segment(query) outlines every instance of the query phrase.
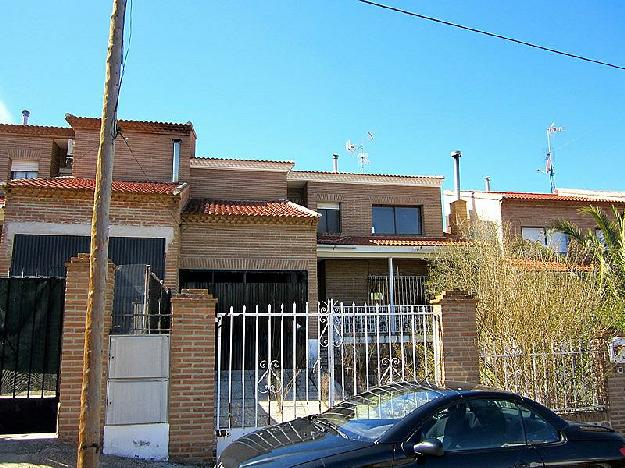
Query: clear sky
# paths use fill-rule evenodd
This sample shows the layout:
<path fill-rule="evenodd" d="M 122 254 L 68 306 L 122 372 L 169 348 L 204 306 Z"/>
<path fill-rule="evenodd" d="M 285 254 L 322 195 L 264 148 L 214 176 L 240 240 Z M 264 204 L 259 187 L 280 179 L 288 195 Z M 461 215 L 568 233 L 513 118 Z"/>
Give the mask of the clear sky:
<path fill-rule="evenodd" d="M 560 187 L 625 190 L 625 72 L 580 62 L 388 12 L 349 0 L 215 0 L 197 1 L 133 0 L 133 35 L 120 104 L 120 118 L 193 122 L 198 134 L 197 155 L 295 160 L 299 169 L 331 169 L 331 154 L 339 151 L 341 170 L 357 171 L 356 159 L 345 151 L 345 140 L 366 141 L 367 130 L 376 135 L 369 147 L 370 172 L 446 175 L 446 188 L 452 187 L 451 150 L 462 149 L 463 188 L 483 188 L 483 177 L 490 174 L 494 190 L 548 191 L 548 179 L 535 171 L 544 166 L 545 130 L 553 120 L 567 130 L 555 139 L 557 180 Z M 19 122 L 21 108 L 30 109 L 32 124 L 65 125 L 64 114 L 100 116 L 111 1 L 37 1 L 3 2 L 0 32 L 0 120 Z M 625 2 L 618 0 L 487 1 L 479 0 L 383 0 L 403 8 L 619 64 L 625 65 Z"/>

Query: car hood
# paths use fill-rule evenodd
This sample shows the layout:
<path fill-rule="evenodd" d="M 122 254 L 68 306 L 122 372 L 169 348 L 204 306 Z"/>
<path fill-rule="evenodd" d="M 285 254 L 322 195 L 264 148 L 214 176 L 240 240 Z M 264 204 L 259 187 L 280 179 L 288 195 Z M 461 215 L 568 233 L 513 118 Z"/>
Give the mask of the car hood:
<path fill-rule="evenodd" d="M 268 427 L 239 438 L 225 449 L 221 456 L 217 465 L 226 468 L 241 466 L 246 467 L 264 466 L 270 464 L 286 466 L 317 460 L 326 456 L 334 455 L 360 448 L 369 444 L 344 438 L 331 429 L 326 429 L 316 424 L 308 418 L 300 418 L 290 422 Z"/>

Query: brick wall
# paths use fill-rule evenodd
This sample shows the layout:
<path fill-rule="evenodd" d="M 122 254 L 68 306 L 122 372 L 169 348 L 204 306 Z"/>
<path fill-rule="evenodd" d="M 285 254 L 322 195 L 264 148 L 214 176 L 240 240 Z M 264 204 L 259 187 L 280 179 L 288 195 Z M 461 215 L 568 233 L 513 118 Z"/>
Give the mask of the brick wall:
<path fill-rule="evenodd" d="M 372 204 L 386 205 L 422 206 L 422 227 L 424 236 L 439 237 L 443 236 L 442 219 L 441 190 L 436 187 L 411 187 L 392 185 L 371 185 L 307 182 L 307 195 L 308 207 L 315 210 L 318 202 L 339 202 L 341 206 L 341 220 L 342 234 L 352 236 L 371 236 L 372 216 Z"/>
<path fill-rule="evenodd" d="M 132 153 L 120 136 L 115 141 L 115 156 L 113 178 L 118 180 L 170 182 L 172 178 L 173 139 L 181 139 L 180 166 L 179 181 L 189 181 L 190 175 L 190 158 L 194 156 L 195 146 L 195 135 L 178 132 L 146 133 L 134 131 L 124 131 L 124 135 L 128 140 Z M 99 144 L 99 130 L 93 129 L 77 128 L 75 132 L 74 161 L 71 175 L 78 177 L 95 178 L 96 161 Z"/>
<path fill-rule="evenodd" d="M 181 294 L 172 297 L 172 317 L 170 363 L 169 407 L 169 455 L 172 460 L 190 462 L 210 462 L 213 458 L 213 451 L 216 447 L 214 427 L 215 413 L 215 307 L 216 301 L 204 290 L 183 290 Z"/>
<path fill-rule="evenodd" d="M 82 381 L 84 346 L 85 321 L 88 298 L 89 274 L 89 255 L 83 254 L 71 259 L 67 266 L 65 305 L 62 334 L 59 394 L 58 429 L 58 436 L 60 440 L 73 444 L 77 443 Z M 101 387 L 101 416 L 100 433 L 102 434 L 104 423 L 107 378 L 108 374 L 108 358 L 109 334 L 111 329 L 113 296 L 115 275 L 113 265 L 109 263 L 106 298 L 106 304 L 104 326 L 102 361 L 103 373 Z"/>
<path fill-rule="evenodd" d="M 270 200 L 287 198 L 287 187 L 286 172 L 242 170 L 225 170 L 210 168 L 192 168 L 190 181 L 192 198 L 203 198 L 245 200 L 249 199 L 256 200 Z"/>
<path fill-rule="evenodd" d="M 436 380 L 443 383 L 452 382 L 463 382 L 480 383 L 478 343 L 477 343 L 476 308 L 476 299 L 458 291 L 449 291 L 436 298 L 432 302 L 438 323 L 438 334 L 435 328 L 435 347 L 438 343 L 440 361 L 437 366 L 437 373 Z"/>
<path fill-rule="evenodd" d="M 590 229 L 594 231 L 596 225 L 591 217 L 585 214 L 579 213 L 579 209 L 585 206 L 591 205 L 600 207 L 607 212 L 611 212 L 611 204 L 607 203 L 550 202 L 542 202 L 518 200 L 503 200 L 501 208 L 502 224 L 510 226 L 512 234 L 521 235 L 521 227 L 541 227 L 550 228 L 554 222 L 560 219 L 565 219 L 570 221 L 585 230 Z M 619 210 L 623 208 L 621 203 Z"/>
<path fill-rule="evenodd" d="M 49 177 L 56 174 L 51 173 L 53 168 L 51 162 L 54 150 L 53 137 L 48 137 L 28 135 L 22 135 L 2 134 L 0 137 L 0 181 L 5 181 L 9 179 L 10 174 L 11 160 L 21 160 L 38 161 L 40 177 Z"/>
<path fill-rule="evenodd" d="M 608 391 L 608 408 L 610 417 L 611 427 L 625 434 L 625 366 L 621 365 L 617 365 L 613 367 L 612 372 L 608 377 L 607 383 Z"/>
<path fill-rule="evenodd" d="M 82 224 L 90 225 L 92 214 L 92 192 L 82 192 L 14 189 L 7 196 L 4 226 L 0 243 L 0 274 L 7 275 L 10 267 L 12 246 L 12 242 L 7 233 L 12 230 L 11 223 L 25 223 L 29 222 L 63 224 Z M 166 248 L 166 275 L 165 280 L 168 287 L 177 287 L 177 266 L 179 237 L 175 235 L 178 230 L 180 198 L 160 195 L 137 195 L 113 193 L 110 214 L 110 225 L 153 227 L 166 227 L 174 230 L 174 237 L 173 241 Z M 37 234 L 46 234 L 46 232 L 30 232 Z"/>
<path fill-rule="evenodd" d="M 327 259 L 323 261 L 325 265 L 325 280 L 326 298 L 319 298 L 323 301 L 328 298 L 345 302 L 354 302 L 358 304 L 362 304 L 370 300 L 368 296 L 368 275 L 388 275 L 388 259 Z M 394 259 L 393 263 L 396 274 L 405 275 L 427 275 L 427 262 L 423 260 L 403 259 Z"/>
<path fill-rule="evenodd" d="M 181 230 L 180 269 L 211 270 L 308 270 L 308 296 L 310 304 L 317 304 L 316 226 L 308 224 L 237 224 L 184 221 Z"/>

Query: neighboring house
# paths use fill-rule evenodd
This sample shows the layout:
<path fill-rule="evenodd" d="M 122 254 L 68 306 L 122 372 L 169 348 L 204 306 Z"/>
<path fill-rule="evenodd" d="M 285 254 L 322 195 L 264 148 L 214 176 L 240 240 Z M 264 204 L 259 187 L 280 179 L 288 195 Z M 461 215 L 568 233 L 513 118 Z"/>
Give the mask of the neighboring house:
<path fill-rule="evenodd" d="M 558 220 L 567 220 L 586 230 L 593 230 L 597 229 L 592 217 L 579 212 L 581 208 L 590 205 L 597 206 L 607 211 L 614 205 L 621 209 L 625 207 L 625 195 L 621 192 L 610 192 L 568 189 L 558 189 L 556 193 L 509 192 L 461 191 L 461 199 L 466 202 L 469 219 L 493 222 L 498 226 L 501 236 L 506 225 L 510 234 L 541 243 L 560 253 L 566 253 L 569 241 L 565 235 L 552 229 L 553 224 Z M 449 217 L 451 203 L 457 198 L 454 191 L 444 191 L 445 215 Z"/>
<path fill-rule="evenodd" d="M 442 231 L 441 176 L 404 176 L 297 171 L 291 161 L 224 159 L 195 156 L 196 133 L 191 123 L 120 120 L 113 175 L 109 256 L 116 265 L 147 264 L 170 288 L 207 288 L 219 298 L 219 308 L 273 304 L 312 303 L 329 298 L 347 302 L 390 303 L 424 303 L 423 283 L 428 259 L 442 245 L 451 242 Z M 64 276 L 67 259 L 89 249 L 89 236 L 100 119 L 66 115 L 69 128 L 28 125 L 0 125 L 0 172 L 6 204 L 0 249 L 0 274 L 18 276 Z M 392 301 L 389 289 L 395 289 Z"/>

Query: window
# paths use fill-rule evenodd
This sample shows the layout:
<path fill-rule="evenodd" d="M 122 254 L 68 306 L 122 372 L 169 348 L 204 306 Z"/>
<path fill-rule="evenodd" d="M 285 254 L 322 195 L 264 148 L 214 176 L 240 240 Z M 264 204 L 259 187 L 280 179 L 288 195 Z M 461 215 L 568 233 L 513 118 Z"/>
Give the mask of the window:
<path fill-rule="evenodd" d="M 441 441 L 445 451 L 473 450 L 516 446 L 525 444 L 525 438 L 523 432 L 523 425 L 519 409 L 515 403 L 504 400 L 478 399 L 470 399 L 458 402 L 436 414 L 426 421 L 421 431 L 423 440 L 430 439 L 437 439 Z"/>
<path fill-rule="evenodd" d="M 537 414 L 526 407 L 519 406 L 525 429 L 527 444 L 543 444 L 552 443 L 560 441 L 560 436 L 557 430 L 549 423 Z"/>
<path fill-rule="evenodd" d="M 38 177 L 38 161 L 18 160 L 14 160 L 11 164 L 11 179 L 33 179 Z"/>
<path fill-rule="evenodd" d="M 322 216 L 318 223 L 317 231 L 321 234 L 337 234 L 341 232 L 340 213 L 340 204 L 336 203 L 318 203 L 317 210 Z"/>
<path fill-rule="evenodd" d="M 421 207 L 393 206 L 382 206 L 374 205 L 372 208 L 372 234 L 409 235 L 409 234 L 418 235 L 422 235 L 421 211 Z"/>
<path fill-rule="evenodd" d="M 531 242 L 537 242 L 552 249 L 557 253 L 565 254 L 568 249 L 569 239 L 567 235 L 561 232 L 540 227 L 522 227 L 522 238 Z"/>

